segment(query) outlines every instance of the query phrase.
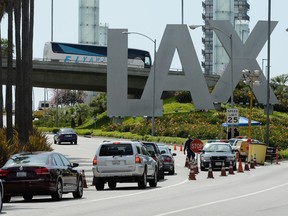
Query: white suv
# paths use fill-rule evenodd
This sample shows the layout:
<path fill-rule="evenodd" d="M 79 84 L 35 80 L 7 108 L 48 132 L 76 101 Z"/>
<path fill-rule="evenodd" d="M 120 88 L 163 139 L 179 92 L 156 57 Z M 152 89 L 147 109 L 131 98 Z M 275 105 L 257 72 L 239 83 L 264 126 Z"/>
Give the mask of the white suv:
<path fill-rule="evenodd" d="M 116 188 L 117 182 L 137 182 L 140 189 L 145 189 L 148 180 L 150 187 L 157 187 L 157 180 L 158 170 L 156 161 L 152 158 L 145 147 L 141 142 L 137 141 L 118 141 L 110 142 L 104 141 L 99 147 L 93 160 L 93 166 L 92 170 L 94 175 L 93 182 L 97 190 L 103 190 L 106 182 L 110 188 Z"/>

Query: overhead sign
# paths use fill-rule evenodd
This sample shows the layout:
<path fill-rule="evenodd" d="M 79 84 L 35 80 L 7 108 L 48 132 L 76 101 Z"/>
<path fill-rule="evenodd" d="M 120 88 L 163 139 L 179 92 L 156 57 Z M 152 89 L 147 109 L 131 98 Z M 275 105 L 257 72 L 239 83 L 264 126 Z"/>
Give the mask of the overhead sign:
<path fill-rule="evenodd" d="M 202 141 L 198 139 L 193 140 L 190 144 L 190 148 L 193 152 L 198 153 L 199 153 L 199 151 L 203 149 L 204 145 Z"/>
<path fill-rule="evenodd" d="M 231 108 L 227 109 L 227 124 L 230 125 L 238 125 L 239 121 L 239 112 L 237 108 Z"/>

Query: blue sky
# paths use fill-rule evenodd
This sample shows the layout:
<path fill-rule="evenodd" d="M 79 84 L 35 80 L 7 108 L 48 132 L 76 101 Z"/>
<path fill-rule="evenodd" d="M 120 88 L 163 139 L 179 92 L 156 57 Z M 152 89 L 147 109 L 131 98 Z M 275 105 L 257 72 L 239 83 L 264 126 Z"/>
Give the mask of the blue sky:
<path fill-rule="evenodd" d="M 100 0 L 100 23 L 109 23 L 109 28 L 128 28 L 128 30 L 142 33 L 156 40 L 159 46 L 165 28 L 167 24 L 181 24 L 181 4 L 182 0 L 113 0 Z M 288 49 L 288 32 L 285 31 L 288 27 L 286 11 L 288 7 L 288 1 L 278 0 L 272 0 L 272 20 L 279 21 L 271 37 L 271 67 L 270 72 L 272 77 L 287 73 L 288 66 L 288 62 L 286 58 L 286 52 Z M 78 43 L 78 0 L 54 0 L 54 14 L 53 41 Z M 35 0 L 34 53 L 34 58 L 42 58 L 44 43 L 51 40 L 51 0 Z M 203 10 L 202 5 L 202 0 L 183 0 L 184 4 L 184 24 L 190 25 L 193 24 L 203 24 L 202 17 Z M 268 20 L 268 0 L 249 0 L 250 8 L 249 14 L 250 18 L 250 31 L 259 20 Z M 148 50 L 153 56 L 153 43 L 145 38 L 134 35 L 129 35 L 129 47 Z M 202 34 L 201 29 L 191 32 L 191 36 L 200 61 L 202 61 L 201 50 L 203 48 L 201 40 Z M 37 105 L 39 100 L 43 100 L 44 94 L 42 88 L 35 88 L 35 104 Z M 262 59 L 267 59 L 267 47 L 265 46 L 257 58 L 260 68 L 262 64 Z M 6 36 L 7 27 L 6 22 L 8 17 L 5 17 L 2 23 L 2 37 Z M 179 61 L 176 57 L 171 66 L 174 68 L 181 68 Z"/>

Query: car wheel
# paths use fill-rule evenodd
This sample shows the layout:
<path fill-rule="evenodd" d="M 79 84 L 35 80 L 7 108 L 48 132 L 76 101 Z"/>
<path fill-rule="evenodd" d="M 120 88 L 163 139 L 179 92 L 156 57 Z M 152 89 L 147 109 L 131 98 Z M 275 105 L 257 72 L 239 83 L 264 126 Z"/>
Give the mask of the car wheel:
<path fill-rule="evenodd" d="M 173 167 L 174 168 L 170 171 L 169 172 L 170 175 L 174 175 L 175 173 L 175 168 Z"/>
<path fill-rule="evenodd" d="M 11 196 L 9 195 L 5 195 L 3 198 L 3 202 L 5 203 L 9 203 L 11 199 Z"/>
<path fill-rule="evenodd" d="M 33 195 L 31 194 L 23 194 L 23 197 L 25 201 L 31 201 L 33 199 Z"/>
<path fill-rule="evenodd" d="M 63 186 L 61 180 L 58 180 L 57 183 L 56 188 L 56 192 L 55 192 L 50 196 L 52 196 L 52 200 L 56 201 L 60 201 L 62 199 L 63 191 Z"/>
<path fill-rule="evenodd" d="M 149 183 L 150 187 L 156 187 L 157 185 L 158 180 L 157 179 L 158 174 L 157 174 L 155 170 L 154 175 L 154 176 L 152 180 L 149 180 Z"/>
<path fill-rule="evenodd" d="M 83 182 L 82 178 L 79 178 L 77 189 L 74 193 L 73 191 L 73 197 L 76 198 L 82 198 L 83 194 Z"/>
<path fill-rule="evenodd" d="M 110 181 L 109 180 L 108 185 L 110 189 L 115 189 L 117 184 L 118 183 L 114 181 Z"/>
<path fill-rule="evenodd" d="M 58 141 L 54 140 L 54 144 L 57 144 L 57 142 Z"/>
<path fill-rule="evenodd" d="M 147 176 L 146 169 L 143 174 L 138 180 L 138 187 L 141 189 L 145 189 L 147 186 Z"/>
<path fill-rule="evenodd" d="M 58 144 L 61 145 L 61 143 L 62 142 L 58 141 Z"/>
<path fill-rule="evenodd" d="M 74 141 L 74 144 L 77 145 L 77 141 L 78 140 Z"/>
<path fill-rule="evenodd" d="M 164 168 L 162 166 L 162 168 L 159 172 L 159 179 L 162 179 L 160 180 L 164 179 L 165 175 L 164 174 Z"/>
<path fill-rule="evenodd" d="M 95 183 L 95 187 L 97 191 L 100 191 L 104 189 L 104 182 L 103 181 L 99 181 Z"/>

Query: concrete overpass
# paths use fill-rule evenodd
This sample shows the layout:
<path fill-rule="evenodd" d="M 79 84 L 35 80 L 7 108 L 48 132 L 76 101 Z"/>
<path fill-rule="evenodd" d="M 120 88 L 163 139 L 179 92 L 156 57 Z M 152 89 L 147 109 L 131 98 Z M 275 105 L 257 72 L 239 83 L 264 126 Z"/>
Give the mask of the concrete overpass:
<path fill-rule="evenodd" d="M 58 89 L 70 89 L 92 91 L 106 92 L 107 76 L 107 69 L 106 65 L 87 64 L 73 63 L 66 63 L 54 61 L 50 62 L 37 60 L 33 60 L 32 83 L 33 87 L 53 88 Z M 147 80 L 150 70 L 151 69 L 135 68 L 128 68 L 128 94 L 135 95 L 141 95 Z M 208 86 L 214 86 L 220 77 L 217 75 L 208 75 L 210 76 L 205 76 Z M 3 58 L 3 72 L 4 84 L 6 83 L 7 71 L 7 61 Z M 172 75 L 183 75 L 182 71 L 170 71 L 169 73 Z M 16 74 L 14 69 L 13 71 L 13 84 L 15 84 L 16 78 Z M 15 61 L 13 67 L 15 70 Z"/>

